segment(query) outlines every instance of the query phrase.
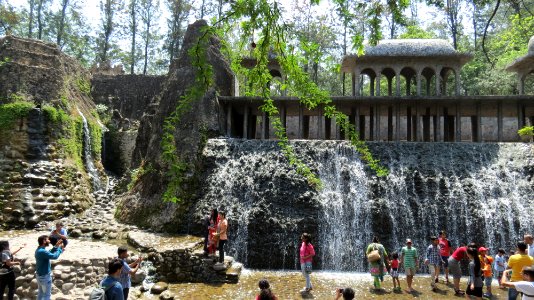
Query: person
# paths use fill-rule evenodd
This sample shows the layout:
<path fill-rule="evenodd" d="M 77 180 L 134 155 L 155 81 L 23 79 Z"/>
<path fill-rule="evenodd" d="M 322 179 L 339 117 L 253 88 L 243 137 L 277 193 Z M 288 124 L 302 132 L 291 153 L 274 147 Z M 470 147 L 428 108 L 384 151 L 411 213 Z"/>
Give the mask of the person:
<path fill-rule="evenodd" d="M 455 250 L 449 258 L 448 261 L 449 270 L 453 277 L 453 283 L 456 296 L 465 294 L 460 288 L 460 281 L 462 273 L 461 271 L 460 262 L 463 259 L 467 257 L 467 246 L 460 246 Z"/>
<path fill-rule="evenodd" d="M 68 239 L 67 238 L 68 234 L 66 229 L 62 226 L 64 226 L 62 222 L 57 222 L 55 225 L 55 229 L 52 230 L 49 237 L 51 245 L 55 245 L 59 239 L 63 240 L 63 250 L 64 250 L 68 243 Z"/>
<path fill-rule="evenodd" d="M 425 265 L 428 265 L 430 273 L 431 279 L 431 284 L 432 290 L 436 290 L 436 283 L 438 279 L 440 272 L 440 265 L 442 264 L 441 257 L 441 249 L 439 245 L 439 239 L 434 236 L 430 237 L 431 243 L 427 248 L 425 260 Z"/>
<path fill-rule="evenodd" d="M 517 246 L 516 253 L 509 258 L 507 268 L 512 270 L 511 278 L 511 282 L 517 282 L 522 281 L 522 277 L 521 272 L 524 267 L 528 267 L 534 265 L 534 258 L 527 254 L 527 244 L 523 241 L 519 241 L 516 246 Z M 513 300 L 517 299 L 518 291 L 513 287 L 509 285 L 508 294 L 508 299 Z M 510 272 L 504 272 L 508 274 Z"/>
<path fill-rule="evenodd" d="M 208 228 L 208 254 L 214 254 L 217 248 L 218 240 L 219 236 L 217 234 L 216 236 L 217 229 L 218 223 L 219 225 L 220 220 L 217 209 L 215 208 L 211 210 L 211 213 Z"/>
<path fill-rule="evenodd" d="M 14 265 L 20 265 L 20 261 L 15 261 L 13 256 L 21 250 L 26 245 L 22 245 L 19 249 L 13 252 L 10 251 L 9 241 L 5 240 L 0 242 L 0 247 L 2 259 L 2 264 L 0 267 L 0 300 L 2 300 L 6 286 L 8 289 L 8 300 L 13 300 L 15 291 L 15 274 L 13 268 Z"/>
<path fill-rule="evenodd" d="M 277 300 L 276 296 L 271 291 L 269 282 L 265 279 L 261 279 L 258 283 L 258 286 L 260 290 L 260 293 L 257 297 L 256 295 L 256 300 Z"/>
<path fill-rule="evenodd" d="M 495 258 L 494 265 L 495 272 L 497 276 L 497 279 L 499 284 L 499 288 L 503 289 L 504 287 L 501 282 L 502 275 L 505 270 L 506 259 L 505 256 L 505 250 L 501 248 L 499 250 L 498 248 L 498 253 Z"/>
<path fill-rule="evenodd" d="M 439 237 L 440 253 L 444 272 L 447 285 L 448 283 L 449 285 L 449 279 L 448 274 L 449 276 L 448 260 L 452 252 L 452 247 L 450 241 L 447 239 L 446 232 L 442 230 L 442 231 L 439 232 Z M 437 283 L 439 279 L 437 277 L 435 283 Z"/>
<path fill-rule="evenodd" d="M 412 287 L 413 279 L 414 276 L 418 267 L 418 255 L 416 247 L 412 247 L 412 240 L 407 238 L 406 245 L 401 250 L 401 259 L 400 263 L 403 265 L 405 270 L 408 288 L 407 292 L 410 293 L 414 291 Z"/>
<path fill-rule="evenodd" d="M 349 287 L 347 288 L 338 288 L 336 291 L 336 295 L 335 300 L 337 300 L 343 297 L 343 300 L 351 300 L 355 298 L 355 293 L 353 289 Z"/>
<path fill-rule="evenodd" d="M 481 263 L 479 258 L 479 254 L 476 248 L 468 247 L 466 253 L 470 261 L 469 264 L 469 279 L 467 284 L 467 288 L 465 294 L 465 299 L 471 299 L 471 296 L 473 296 L 477 299 L 482 299 L 482 295 L 483 283 L 482 278 Z"/>
<path fill-rule="evenodd" d="M 534 239 L 532 235 L 530 234 L 525 234 L 524 237 L 524 241 L 527 245 L 527 254 L 532 257 L 534 257 Z"/>
<path fill-rule="evenodd" d="M 378 260 L 373 261 L 369 261 L 370 268 L 370 272 L 374 279 L 374 289 L 381 289 L 381 283 L 383 280 L 384 275 L 384 271 L 387 261 L 387 253 L 383 245 L 379 241 L 378 237 L 374 236 L 372 242 L 372 243 L 368 245 L 366 251 L 366 255 L 369 255 L 373 251 L 377 250 L 380 257 Z"/>
<path fill-rule="evenodd" d="M 121 272 L 124 267 L 123 263 L 119 258 L 115 258 L 109 262 L 108 267 L 108 275 L 100 282 L 100 286 L 105 290 L 106 300 L 124 300 L 123 288 L 119 280 L 121 275 Z"/>
<path fill-rule="evenodd" d="M 63 251 L 63 240 L 61 239 L 57 241 L 57 242 L 51 250 L 46 249 L 50 244 L 50 238 L 46 235 L 42 235 L 38 237 L 38 243 L 39 245 L 35 252 L 36 266 L 36 276 L 38 289 L 37 300 L 50 300 L 51 296 L 52 285 L 51 266 L 50 259 L 58 259 Z"/>
<path fill-rule="evenodd" d="M 219 236 L 219 263 L 223 263 L 224 261 L 224 246 L 226 243 L 228 238 L 227 234 L 228 226 L 228 222 L 226 218 L 226 212 L 222 211 L 218 213 L 220 220 L 218 224 Z"/>
<path fill-rule="evenodd" d="M 209 234 L 209 230 L 211 215 L 213 212 L 213 208 L 210 213 L 210 214 L 205 216 L 202 222 L 203 227 L 204 243 L 203 252 L 204 250 L 204 256 L 208 256 Z"/>
<path fill-rule="evenodd" d="M 519 292 L 523 293 L 522 300 L 534 300 L 534 267 L 523 267 L 522 272 L 521 270 L 522 279 L 521 281 L 511 282 L 508 281 L 509 274 L 512 270 L 509 269 L 504 271 L 501 279 L 502 285 L 507 287 L 512 288 Z"/>
<path fill-rule="evenodd" d="M 129 292 L 131 285 L 131 276 L 137 272 L 141 265 L 142 258 L 141 256 L 136 260 L 129 265 L 126 260 L 129 256 L 128 249 L 125 247 L 118 247 L 118 259 L 122 262 L 123 266 L 120 273 L 119 280 L 121 284 L 123 295 L 124 300 L 128 299 Z"/>
<path fill-rule="evenodd" d="M 401 288 L 399 278 L 399 272 L 398 274 L 399 268 L 399 257 L 397 252 L 394 252 L 392 255 L 391 266 L 391 274 L 393 281 L 394 290 L 401 290 Z"/>
<path fill-rule="evenodd" d="M 484 284 L 486 287 L 487 291 L 483 296 L 485 297 L 492 298 L 492 294 L 491 285 L 493 277 L 492 271 L 492 267 L 493 259 L 491 256 L 487 255 L 487 251 L 488 249 L 484 247 L 479 247 L 478 251 L 479 253 L 479 259 L 481 264 L 482 272 L 483 272 Z"/>
<path fill-rule="evenodd" d="M 310 292 L 313 288 L 311 282 L 310 275 L 312 268 L 312 262 L 315 255 L 314 247 L 311 243 L 311 235 L 307 233 L 303 233 L 301 237 L 302 242 L 299 253 L 300 255 L 300 261 L 302 273 L 306 280 L 306 286 L 300 292 Z"/>

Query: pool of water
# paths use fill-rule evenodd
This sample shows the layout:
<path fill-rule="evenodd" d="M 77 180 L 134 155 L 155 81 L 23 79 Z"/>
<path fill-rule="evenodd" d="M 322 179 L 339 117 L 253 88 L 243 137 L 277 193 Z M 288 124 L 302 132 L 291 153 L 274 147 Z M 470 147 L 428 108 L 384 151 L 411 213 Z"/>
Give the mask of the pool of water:
<path fill-rule="evenodd" d="M 257 284 L 260 279 L 265 278 L 270 282 L 273 293 L 280 299 L 334 299 L 336 288 L 352 287 L 356 293 L 355 299 L 461 299 L 464 297 L 455 297 L 452 284 L 447 285 L 443 282 L 444 278 L 439 282 L 437 292 L 431 291 L 429 276 L 417 276 L 414 280 L 415 293 L 409 294 L 404 291 L 393 292 L 392 278 L 386 275 L 383 285 L 384 290 L 375 292 L 372 288 L 372 278 L 369 274 L 341 272 L 313 272 L 312 277 L 313 290 L 309 293 L 299 293 L 306 283 L 300 272 L 294 271 L 264 271 L 244 270 L 238 284 L 210 284 L 190 283 L 174 284 L 170 285 L 170 291 L 179 299 L 254 299 L 259 292 Z M 493 286 L 494 299 L 506 299 L 506 291 L 499 290 L 497 286 Z M 155 295 L 150 295 L 148 292 L 142 295 L 141 299 L 160 299 Z M 401 277 L 401 288 L 406 289 L 406 279 Z M 464 290 L 467 282 L 462 279 L 461 286 Z"/>

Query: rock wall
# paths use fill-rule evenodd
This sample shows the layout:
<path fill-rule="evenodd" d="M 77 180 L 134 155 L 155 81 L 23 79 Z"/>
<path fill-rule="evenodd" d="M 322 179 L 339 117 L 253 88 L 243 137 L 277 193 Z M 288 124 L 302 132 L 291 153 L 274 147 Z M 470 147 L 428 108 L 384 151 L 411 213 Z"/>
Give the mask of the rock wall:
<path fill-rule="evenodd" d="M 182 188 L 187 198 L 181 204 L 163 203 L 162 196 L 170 180 L 166 173 L 169 167 L 161 158 L 161 144 L 164 122 L 174 111 L 181 98 L 193 84 L 195 79 L 195 70 L 192 66 L 188 52 L 201 35 L 201 28 L 208 24 L 204 21 L 198 21 L 188 27 L 184 40 L 182 51 L 178 59 L 172 63 L 166 80 L 163 85 L 162 91 L 149 106 L 142 117 L 135 148 L 132 165 L 150 167 L 153 171 L 143 175 L 131 191 L 120 197 L 120 204 L 122 208 L 117 215 L 121 221 L 135 224 L 159 230 L 167 230 L 173 232 L 184 232 L 188 226 L 187 221 L 182 217 L 199 189 L 196 181 L 201 165 L 200 156 L 204 143 L 207 138 L 221 135 L 226 123 L 225 116 L 215 96 L 216 91 L 222 95 L 231 95 L 233 91 L 234 77 L 229 65 L 220 52 L 220 42 L 216 37 L 210 36 L 207 46 L 208 63 L 213 66 L 215 86 L 201 99 L 193 104 L 190 110 L 182 115 L 174 133 L 178 158 L 187 165 L 188 170 L 184 175 Z"/>
<path fill-rule="evenodd" d="M 153 98 L 161 92 L 161 87 L 167 76 L 130 75 L 93 75 L 91 82 L 91 96 L 96 104 L 104 104 L 110 109 L 118 111 L 123 118 L 134 120 L 140 120 L 143 114 Z"/>

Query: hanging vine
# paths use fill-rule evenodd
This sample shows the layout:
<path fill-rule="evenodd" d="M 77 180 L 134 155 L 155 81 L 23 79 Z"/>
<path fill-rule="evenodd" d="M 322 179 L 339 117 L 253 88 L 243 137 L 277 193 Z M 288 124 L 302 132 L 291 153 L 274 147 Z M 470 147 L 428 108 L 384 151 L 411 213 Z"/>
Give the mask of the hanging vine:
<path fill-rule="evenodd" d="M 290 83 L 284 84 L 282 88 L 288 90 L 291 94 L 299 98 L 300 103 L 310 110 L 322 107 L 325 117 L 333 119 L 340 125 L 342 131 L 348 136 L 351 143 L 359 153 L 362 160 L 379 176 L 385 176 L 388 172 L 373 156 L 365 143 L 360 140 L 357 132 L 347 116 L 336 108 L 327 92 L 319 88 L 300 67 L 301 58 L 292 51 L 286 40 L 287 27 L 283 22 L 279 7 L 275 0 L 272 4 L 266 0 L 238 0 L 232 3 L 232 9 L 212 27 L 206 26 L 198 41 L 189 51 L 192 63 L 196 73 L 194 85 L 189 89 L 181 99 L 174 112 L 165 120 L 163 138 L 161 143 L 163 152 L 162 158 L 169 166 L 168 174 L 170 182 L 163 196 L 164 201 L 181 202 L 181 186 L 184 174 L 188 168 L 187 163 L 182 162 L 176 150 L 174 132 L 182 115 L 190 109 L 193 102 L 202 98 L 213 84 L 213 70 L 207 59 L 207 48 L 210 36 L 220 34 L 216 28 L 229 28 L 222 25 L 241 20 L 245 20 L 240 23 L 243 32 L 241 36 L 242 42 L 248 42 L 255 32 L 260 33 L 257 45 L 253 52 L 253 56 L 256 60 L 256 66 L 246 73 L 252 88 L 248 95 L 261 97 L 264 101 L 260 108 L 269 117 L 282 152 L 297 172 L 306 178 L 310 186 L 320 190 L 322 185 L 320 180 L 317 176 L 295 153 L 288 139 L 285 128 L 280 118 L 280 114 L 270 95 L 269 83 L 272 79 L 268 69 L 269 55 L 275 54 Z M 233 66 L 237 65 L 234 60 Z"/>

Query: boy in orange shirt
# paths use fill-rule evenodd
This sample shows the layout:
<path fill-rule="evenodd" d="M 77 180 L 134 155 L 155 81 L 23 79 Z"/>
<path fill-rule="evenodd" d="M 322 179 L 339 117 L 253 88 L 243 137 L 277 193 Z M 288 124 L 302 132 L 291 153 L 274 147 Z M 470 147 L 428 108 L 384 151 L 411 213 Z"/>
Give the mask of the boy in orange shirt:
<path fill-rule="evenodd" d="M 486 287 L 487 291 L 487 293 L 483 295 L 485 297 L 492 298 L 491 284 L 493 279 L 492 274 L 492 267 L 493 259 L 490 255 L 486 255 L 487 251 L 487 249 L 481 246 L 478 250 L 480 259 L 481 267 L 482 272 L 483 270 L 484 283 Z"/>

